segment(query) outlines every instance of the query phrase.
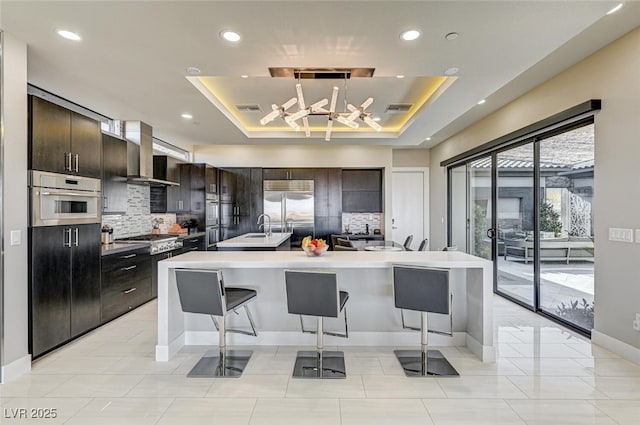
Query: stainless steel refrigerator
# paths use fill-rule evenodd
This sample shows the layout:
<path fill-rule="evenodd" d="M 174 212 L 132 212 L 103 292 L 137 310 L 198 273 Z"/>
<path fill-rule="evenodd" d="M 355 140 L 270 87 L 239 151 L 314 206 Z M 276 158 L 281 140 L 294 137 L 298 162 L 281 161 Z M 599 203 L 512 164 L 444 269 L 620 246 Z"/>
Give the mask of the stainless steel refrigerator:
<path fill-rule="evenodd" d="M 264 198 L 264 213 L 270 216 L 272 230 L 276 232 L 292 232 L 291 245 L 297 247 L 301 245 L 301 239 L 308 235 L 315 236 L 314 219 L 314 180 L 263 180 Z"/>

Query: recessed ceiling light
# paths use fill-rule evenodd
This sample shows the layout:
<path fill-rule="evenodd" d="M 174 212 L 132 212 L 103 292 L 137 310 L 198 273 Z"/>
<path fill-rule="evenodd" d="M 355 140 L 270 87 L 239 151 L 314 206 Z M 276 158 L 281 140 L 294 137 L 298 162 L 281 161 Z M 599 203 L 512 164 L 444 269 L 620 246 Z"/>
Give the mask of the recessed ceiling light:
<path fill-rule="evenodd" d="M 460 70 L 459 69 L 458 67 L 451 67 L 445 71 L 445 75 L 451 76 L 454 75 L 458 74 Z"/>
<path fill-rule="evenodd" d="M 188 74 L 193 75 L 198 75 L 202 72 L 201 71 L 199 68 L 195 67 L 187 67 L 186 71 L 187 71 Z"/>
<path fill-rule="evenodd" d="M 225 30 L 220 33 L 221 37 L 226 40 L 232 42 L 239 42 L 241 38 L 240 34 L 237 33 L 233 31 Z"/>
<path fill-rule="evenodd" d="M 240 76 L 242 77 L 240 78 L 247 79 L 249 76 L 245 74 L 244 74 Z"/>
<path fill-rule="evenodd" d="M 57 33 L 62 37 L 69 40 L 76 41 L 80 41 L 81 37 L 77 34 L 73 32 L 66 30 L 58 30 Z"/>
<path fill-rule="evenodd" d="M 484 99 L 481 100 L 477 102 L 478 105 L 482 105 L 482 104 L 486 103 L 486 100 Z"/>
<path fill-rule="evenodd" d="M 381 120 L 381 118 L 379 117 L 375 117 L 374 116 L 373 121 L 378 122 L 382 121 Z"/>
<path fill-rule="evenodd" d="M 407 41 L 411 41 L 415 40 L 420 37 L 420 31 L 413 29 L 402 32 L 400 35 L 401 39 Z"/>
<path fill-rule="evenodd" d="M 190 114 L 188 113 L 184 113 L 180 116 L 183 118 L 189 120 L 193 118 L 194 117 Z"/>
<path fill-rule="evenodd" d="M 428 137 L 424 140 L 426 141 L 430 141 L 431 139 L 431 137 Z"/>
<path fill-rule="evenodd" d="M 456 32 L 453 32 L 446 34 L 445 37 L 446 40 L 454 40 L 458 38 L 459 34 Z"/>
<path fill-rule="evenodd" d="M 405 78 L 405 75 L 400 74 L 396 75 L 396 77 L 397 79 L 401 79 Z"/>
<path fill-rule="evenodd" d="M 618 11 L 623 7 L 623 3 L 621 3 L 619 4 L 607 12 L 606 15 L 609 15 L 614 13 Z"/>

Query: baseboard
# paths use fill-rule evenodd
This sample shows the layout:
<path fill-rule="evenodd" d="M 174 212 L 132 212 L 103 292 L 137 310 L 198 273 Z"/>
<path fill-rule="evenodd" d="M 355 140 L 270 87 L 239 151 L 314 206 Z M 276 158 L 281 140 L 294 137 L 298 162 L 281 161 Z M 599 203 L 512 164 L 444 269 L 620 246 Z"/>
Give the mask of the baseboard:
<path fill-rule="evenodd" d="M 496 351 L 495 347 L 483 345 L 474 338 L 467 334 L 466 337 L 466 347 L 485 363 L 494 363 L 496 360 Z"/>
<path fill-rule="evenodd" d="M 20 377 L 27 373 L 31 372 L 31 356 L 32 355 L 28 354 L 2 367 L 2 383 L 5 383 Z"/>
<path fill-rule="evenodd" d="M 156 345 L 156 361 L 169 361 L 185 344 L 185 332 L 172 341 L 167 345 Z"/>
<path fill-rule="evenodd" d="M 640 365 L 640 349 L 603 333 L 593 329 L 591 335 L 591 339 L 592 343 L 600 346 L 622 357 L 627 360 Z"/>
<path fill-rule="evenodd" d="M 420 334 L 416 332 L 350 332 L 348 339 L 325 335 L 324 340 L 325 345 L 330 346 L 416 346 L 420 344 Z M 316 345 L 316 336 L 312 334 L 304 334 L 300 332 L 277 332 L 259 332 L 258 337 L 227 333 L 227 345 Z M 185 336 L 185 345 L 218 345 L 218 333 L 210 331 L 186 331 Z M 455 332 L 453 337 L 449 337 L 435 334 L 429 334 L 429 345 L 436 346 L 465 346 L 467 334 L 463 332 Z"/>

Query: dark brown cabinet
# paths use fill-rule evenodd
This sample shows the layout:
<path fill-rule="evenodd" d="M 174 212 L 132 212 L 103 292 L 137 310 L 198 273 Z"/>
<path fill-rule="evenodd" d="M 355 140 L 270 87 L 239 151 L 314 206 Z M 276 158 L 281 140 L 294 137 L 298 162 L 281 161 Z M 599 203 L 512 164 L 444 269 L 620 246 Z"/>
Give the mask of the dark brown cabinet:
<path fill-rule="evenodd" d="M 206 194 L 211 195 L 217 195 L 218 191 L 218 170 L 212 166 L 206 165 L 205 172 L 205 188 Z"/>
<path fill-rule="evenodd" d="M 87 225 L 36 227 L 30 229 L 30 251 L 29 262 L 31 272 L 30 293 L 30 349 L 33 356 L 37 357 L 76 336 L 96 327 L 100 324 L 100 224 L 88 224 Z"/>
<path fill-rule="evenodd" d="M 100 123 L 97 121 L 35 96 L 30 96 L 29 128 L 30 132 L 29 167 L 31 169 L 97 178 L 101 178 L 101 147 L 102 141 Z"/>
<path fill-rule="evenodd" d="M 369 170 L 353 169 L 355 170 L 342 170 L 342 212 L 352 212 L 373 213 L 382 212 L 382 170 L 377 169 Z"/>
<path fill-rule="evenodd" d="M 102 212 L 105 214 L 124 214 L 127 210 L 127 141 L 104 134 L 102 136 L 102 156 L 103 160 L 102 173 Z"/>
<path fill-rule="evenodd" d="M 219 170 L 220 207 L 220 239 L 225 240 L 246 233 L 258 231 L 257 218 L 263 211 L 263 194 L 262 190 L 263 172 L 262 168 L 233 168 Z"/>
<path fill-rule="evenodd" d="M 189 236 L 181 238 L 183 245 L 179 252 L 180 254 L 189 252 L 194 251 L 206 251 L 206 239 L 204 234 L 200 235 L 194 236 Z"/>
<path fill-rule="evenodd" d="M 152 298 L 152 260 L 149 254 L 149 247 L 102 256 L 101 283 L 101 298 L 102 322 L 108 321 L 133 309 L 148 301 Z"/>
<path fill-rule="evenodd" d="M 151 213 L 173 213 L 183 211 L 180 209 L 181 191 L 181 186 L 151 186 Z M 181 170 L 179 166 L 186 163 L 178 159 L 169 156 L 161 155 L 154 155 L 153 160 L 153 178 L 173 182 L 181 183 Z"/>

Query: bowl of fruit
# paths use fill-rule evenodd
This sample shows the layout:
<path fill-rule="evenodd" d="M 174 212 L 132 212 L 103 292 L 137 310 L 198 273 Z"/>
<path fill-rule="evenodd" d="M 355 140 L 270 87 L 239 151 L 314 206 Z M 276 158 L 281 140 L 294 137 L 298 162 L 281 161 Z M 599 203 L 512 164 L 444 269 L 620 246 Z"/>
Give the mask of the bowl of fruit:
<path fill-rule="evenodd" d="M 324 255 L 328 249 L 328 246 L 325 240 L 321 239 L 312 239 L 311 236 L 308 236 L 303 239 L 302 244 L 302 248 L 306 254 L 306 255 L 311 257 Z"/>

